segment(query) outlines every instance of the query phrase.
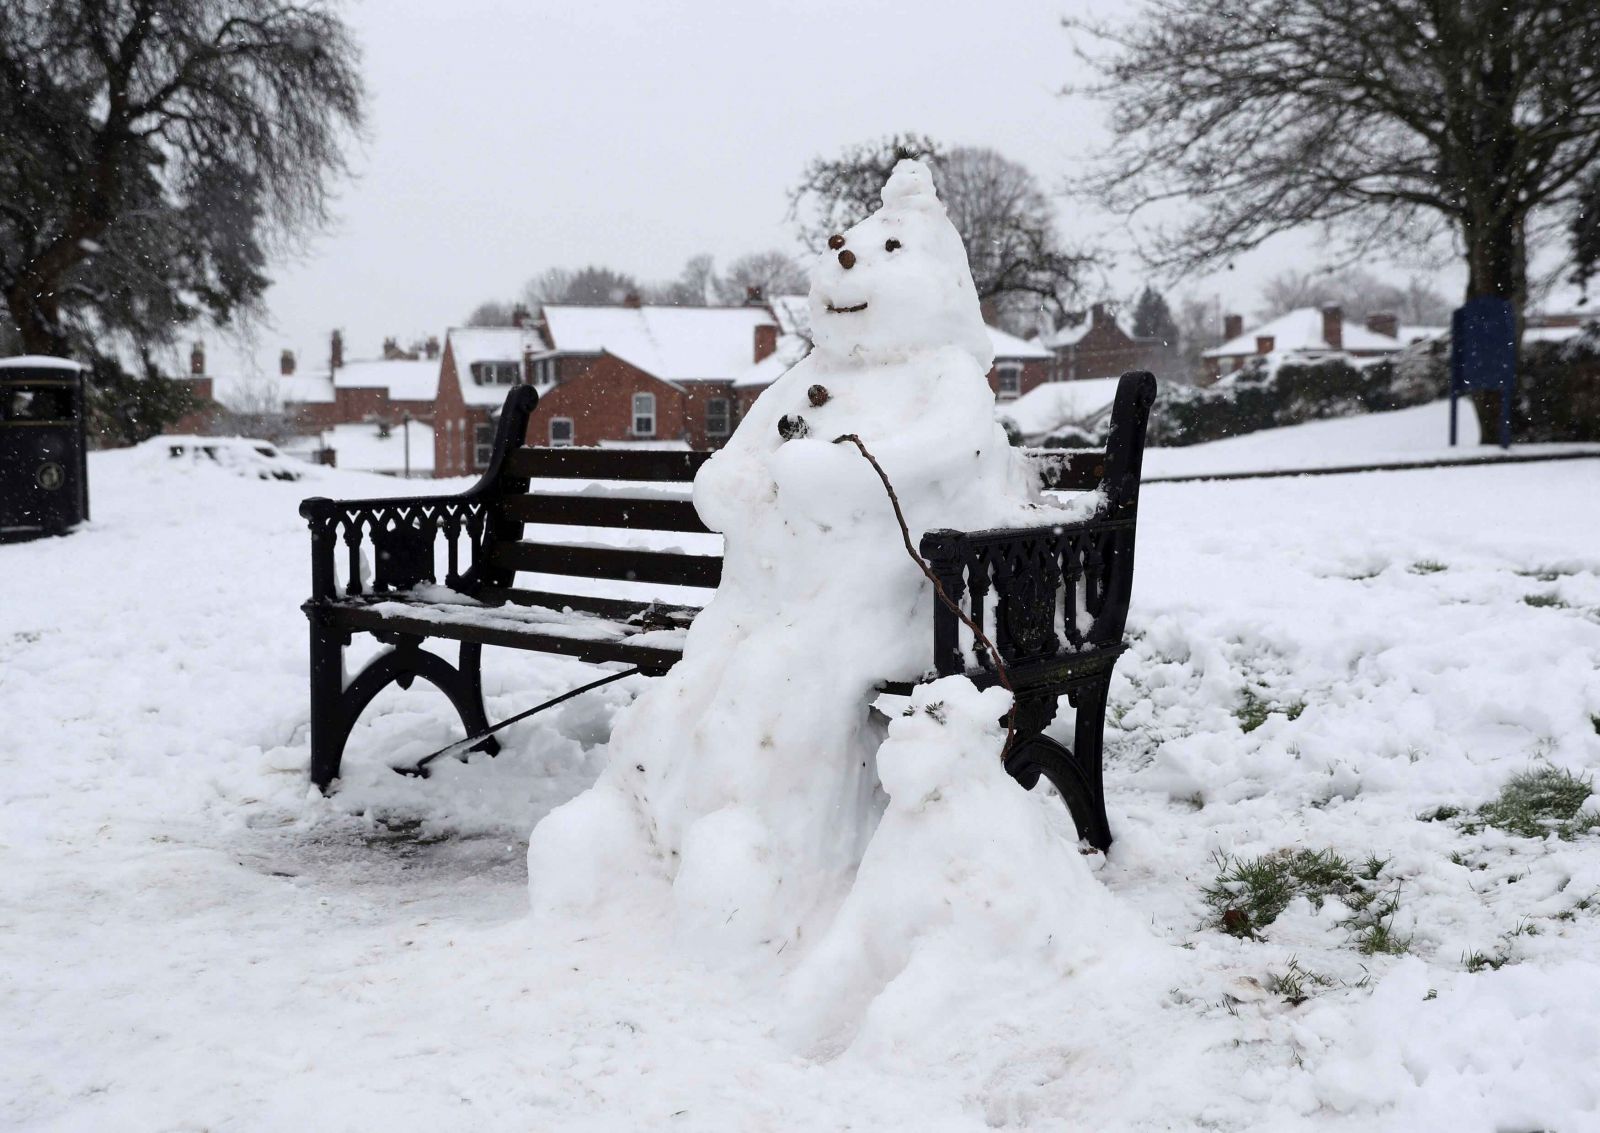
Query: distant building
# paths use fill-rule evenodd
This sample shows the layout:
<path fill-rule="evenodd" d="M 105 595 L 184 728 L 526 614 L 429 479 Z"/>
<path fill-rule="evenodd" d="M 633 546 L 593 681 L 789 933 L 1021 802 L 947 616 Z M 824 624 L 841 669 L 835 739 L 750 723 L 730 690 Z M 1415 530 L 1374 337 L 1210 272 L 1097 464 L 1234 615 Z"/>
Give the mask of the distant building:
<path fill-rule="evenodd" d="M 338 425 L 368 422 L 399 422 L 409 414 L 413 420 L 432 421 L 440 377 L 440 347 L 436 337 L 410 350 L 401 349 L 394 338 L 385 341 L 380 357 L 365 359 L 346 359 L 341 332 L 331 333 L 328 366 L 307 372 L 300 371 L 293 350 L 282 351 L 276 387 L 285 411 L 303 431 L 318 432 Z"/>
<path fill-rule="evenodd" d="M 1114 312 L 1109 303 L 1095 303 L 1078 323 L 1041 336 L 1036 341 L 1053 354 L 1055 366 L 1051 381 L 1071 381 L 1118 377 L 1127 371 L 1145 369 L 1161 374 L 1170 373 L 1176 360 L 1175 345 L 1156 338 L 1137 336 L 1123 318 Z"/>
<path fill-rule="evenodd" d="M 1224 344 L 1202 353 L 1207 381 L 1214 382 L 1243 368 L 1253 358 L 1273 356 L 1307 361 L 1340 355 L 1358 358 L 1375 358 L 1393 354 L 1409 343 L 1434 336 L 1443 328 L 1400 326 L 1397 316 L 1385 314 L 1370 315 L 1363 325 L 1344 318 L 1341 307 L 1331 306 L 1320 309 L 1310 307 L 1297 309 L 1246 331 L 1239 315 L 1224 316 Z"/>
<path fill-rule="evenodd" d="M 177 380 L 186 385 L 195 399 L 195 408 L 165 429 L 166 433 L 180 435 L 205 435 L 211 431 L 219 412 L 219 407 L 216 400 L 215 379 L 208 370 L 204 343 L 196 341 L 191 348 L 189 374 Z"/>

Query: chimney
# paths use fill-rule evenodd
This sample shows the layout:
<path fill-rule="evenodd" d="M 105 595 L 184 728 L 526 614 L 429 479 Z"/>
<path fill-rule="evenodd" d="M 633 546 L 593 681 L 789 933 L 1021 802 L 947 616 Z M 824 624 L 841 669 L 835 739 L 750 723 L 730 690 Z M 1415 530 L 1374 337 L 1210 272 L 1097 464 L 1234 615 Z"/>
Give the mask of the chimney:
<path fill-rule="evenodd" d="M 763 289 L 758 285 L 750 285 L 746 287 L 745 305 L 750 306 L 760 306 L 764 303 L 763 296 Z"/>
<path fill-rule="evenodd" d="M 384 339 L 382 347 L 382 355 L 385 360 L 392 360 L 400 357 L 402 353 L 398 345 L 398 340 L 394 337 L 389 337 Z"/>
<path fill-rule="evenodd" d="M 1224 316 L 1223 335 L 1225 341 L 1230 341 L 1241 336 L 1243 332 L 1243 319 L 1241 315 L 1235 314 L 1228 314 Z"/>
<path fill-rule="evenodd" d="M 336 329 L 331 333 L 330 350 L 330 370 L 336 371 L 344 366 L 342 333 Z"/>
<path fill-rule="evenodd" d="M 778 335 L 778 326 L 771 324 L 764 324 L 754 327 L 754 351 L 753 358 L 754 362 L 759 363 L 776 352 Z"/>
<path fill-rule="evenodd" d="M 1343 322 L 1342 309 L 1338 306 L 1330 306 L 1322 308 L 1322 336 L 1327 345 L 1334 350 L 1343 350 L 1342 334 Z"/>
<path fill-rule="evenodd" d="M 288 348 L 281 351 L 280 360 L 280 374 L 283 376 L 292 376 L 295 372 L 296 364 L 296 360 L 294 352 Z"/>
<path fill-rule="evenodd" d="M 437 336 L 429 336 L 424 345 L 424 349 L 425 357 L 429 360 L 434 360 L 438 358 L 440 354 L 440 342 Z"/>
<path fill-rule="evenodd" d="M 1366 320 L 1366 328 L 1373 333 L 1397 339 L 1399 338 L 1399 320 L 1397 315 L 1385 313 L 1386 314 L 1370 314 Z"/>
<path fill-rule="evenodd" d="M 1090 328 L 1094 327 L 1110 321 L 1110 318 L 1106 303 L 1096 303 L 1091 306 L 1090 319 Z"/>
<path fill-rule="evenodd" d="M 206 358 L 203 343 L 196 340 L 192 348 L 190 358 L 190 371 L 193 376 L 203 376 L 206 372 Z"/>
<path fill-rule="evenodd" d="M 514 306 L 511 316 L 511 325 L 515 328 L 520 328 L 524 327 L 528 320 L 530 315 L 529 309 L 524 305 L 519 303 Z"/>
<path fill-rule="evenodd" d="M 1270 335 L 1258 335 L 1256 338 L 1256 353 L 1262 355 L 1266 355 L 1271 353 L 1275 345 L 1275 337 Z"/>
<path fill-rule="evenodd" d="M 630 292 L 623 299 L 622 306 L 633 309 L 639 309 L 642 305 L 641 296 L 637 293 Z"/>

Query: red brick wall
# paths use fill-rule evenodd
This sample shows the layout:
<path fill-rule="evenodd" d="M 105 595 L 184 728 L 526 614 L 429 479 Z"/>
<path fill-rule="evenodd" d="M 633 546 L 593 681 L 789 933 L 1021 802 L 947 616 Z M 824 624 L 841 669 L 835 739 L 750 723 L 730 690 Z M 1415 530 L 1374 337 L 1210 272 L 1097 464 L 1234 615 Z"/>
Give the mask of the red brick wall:
<path fill-rule="evenodd" d="M 632 432 L 632 401 L 634 393 L 652 393 L 656 400 L 656 429 L 653 440 L 691 439 L 693 431 L 685 414 L 685 395 L 677 388 L 612 355 L 604 353 L 588 364 L 580 374 L 542 395 L 529 424 L 528 443 L 538 445 L 549 444 L 549 421 L 557 416 L 573 420 L 573 443 L 582 446 L 637 439 Z"/>
<path fill-rule="evenodd" d="M 193 376 L 177 379 L 187 385 L 198 403 L 195 409 L 182 417 L 166 428 L 165 432 L 178 435 L 206 433 L 212 425 L 217 409 L 214 399 L 212 378 L 204 376 Z"/>
<path fill-rule="evenodd" d="M 1020 389 L 1015 396 L 1019 397 L 1051 379 L 1052 359 L 1031 359 L 1015 360 L 997 359 L 995 366 L 991 368 L 988 378 L 991 389 L 1000 397 L 999 376 L 1000 363 L 1004 361 L 1022 361 L 1022 372 L 1020 378 Z"/>
<path fill-rule="evenodd" d="M 432 407 L 433 411 L 435 458 L 435 477 L 449 477 L 471 475 L 480 471 L 475 465 L 475 436 L 477 426 L 491 423 L 491 410 L 487 407 L 469 406 L 464 399 L 452 347 L 447 341 L 442 359 L 437 398 Z"/>
<path fill-rule="evenodd" d="M 1065 376 L 1068 380 L 1116 377 L 1129 370 L 1145 368 L 1149 362 L 1151 351 L 1150 344 L 1141 343 L 1123 333 L 1114 320 L 1107 318 L 1092 325 L 1082 339 L 1067 349 L 1067 364 Z"/>

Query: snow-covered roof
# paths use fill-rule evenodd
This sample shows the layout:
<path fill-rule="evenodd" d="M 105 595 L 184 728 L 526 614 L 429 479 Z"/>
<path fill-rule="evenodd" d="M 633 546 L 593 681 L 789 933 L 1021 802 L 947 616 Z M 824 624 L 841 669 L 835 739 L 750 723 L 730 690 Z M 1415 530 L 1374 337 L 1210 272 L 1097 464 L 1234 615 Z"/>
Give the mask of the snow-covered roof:
<path fill-rule="evenodd" d="M 437 359 L 398 359 L 354 360 L 347 362 L 334 373 L 334 384 L 339 388 L 387 388 L 392 399 L 399 400 L 432 401 L 436 397 L 441 362 Z"/>
<path fill-rule="evenodd" d="M 993 327 L 988 327 L 994 348 L 996 359 L 1047 359 L 1052 356 L 1051 351 L 1043 346 L 1036 340 L 1025 340 Z"/>
<path fill-rule="evenodd" d="M 1398 329 L 1400 342 L 1406 346 L 1417 342 L 1428 341 L 1445 337 L 1449 332 L 1449 326 L 1417 325 L 1401 325 Z"/>
<path fill-rule="evenodd" d="M 1083 339 L 1096 324 L 1096 314 L 1092 311 L 1082 318 L 1076 325 L 1060 327 L 1053 331 L 1039 335 L 1034 341 L 1049 351 L 1054 351 L 1075 345 Z M 1136 338 L 1131 324 L 1119 313 L 1112 314 L 1102 309 L 1098 317 L 1102 319 L 1109 319 L 1124 336 L 1130 339 Z"/>
<path fill-rule="evenodd" d="M 1011 419 L 1026 438 L 1047 433 L 1067 424 L 1090 421 L 1114 403 L 1120 377 L 1044 382 L 1015 400 L 1001 403 L 997 409 L 997 416 Z"/>
<path fill-rule="evenodd" d="M 658 378 L 670 381 L 701 380 L 735 380 L 752 367 L 755 327 L 775 325 L 774 317 L 766 307 L 669 307 L 665 306 L 609 307 L 545 305 L 543 313 L 550 341 L 555 350 L 583 353 L 608 352 Z"/>
<path fill-rule="evenodd" d="M 309 404 L 329 404 L 335 400 L 333 380 L 325 373 L 319 374 L 278 375 L 274 379 L 276 392 L 281 400 L 286 403 Z"/>
<path fill-rule="evenodd" d="M 1402 344 L 1400 340 L 1371 331 L 1359 323 L 1344 318 L 1342 329 L 1342 345 L 1336 349 L 1323 338 L 1323 313 L 1317 307 L 1298 308 L 1264 324 L 1253 328 L 1215 348 L 1204 352 L 1202 357 L 1215 358 L 1257 354 L 1257 337 L 1269 336 L 1274 339 L 1273 348 L 1277 352 L 1396 351 Z"/>
<path fill-rule="evenodd" d="M 543 352 L 547 346 L 538 331 L 531 327 L 468 327 L 450 329 L 447 333 L 447 340 L 455 361 L 457 375 L 463 397 L 467 405 L 497 407 L 504 402 L 508 386 L 495 384 L 479 385 L 472 378 L 472 365 L 483 362 L 522 362 L 526 354 Z"/>
<path fill-rule="evenodd" d="M 0 359 L 0 368 L 58 369 L 76 371 L 88 369 L 85 365 L 68 359 L 52 356 L 23 355 Z"/>

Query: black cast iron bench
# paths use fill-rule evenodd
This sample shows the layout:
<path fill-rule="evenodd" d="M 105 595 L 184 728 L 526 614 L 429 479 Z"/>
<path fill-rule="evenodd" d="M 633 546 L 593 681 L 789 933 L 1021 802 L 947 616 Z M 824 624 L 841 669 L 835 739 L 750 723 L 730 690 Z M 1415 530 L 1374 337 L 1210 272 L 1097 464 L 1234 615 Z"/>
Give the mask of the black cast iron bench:
<path fill-rule="evenodd" d="M 654 549 L 525 536 L 528 524 L 629 533 L 676 533 L 715 546 L 685 490 L 709 452 L 527 447 L 524 437 L 538 394 L 526 385 L 510 390 L 500 416 L 490 462 L 477 485 L 458 495 L 338 501 L 312 497 L 299 506 L 312 531 L 313 596 L 302 606 L 310 621 L 311 779 L 324 791 L 338 778 L 345 741 L 361 712 L 391 682 L 407 688 L 420 676 L 448 696 L 471 737 L 489 729 L 480 686 L 484 645 L 563 655 L 594 663 L 620 662 L 650 676 L 665 673 L 679 659 L 687 627 L 721 577 L 721 555 L 677 546 Z M 1006 769 L 1027 789 L 1045 775 L 1064 796 L 1082 837 L 1104 850 L 1110 843 L 1101 781 L 1102 727 L 1113 666 L 1121 654 L 1133 572 L 1136 517 L 1145 428 L 1156 387 L 1151 374 L 1133 371 L 1119 382 L 1106 451 L 1030 451 L 1046 489 L 1101 492 L 1092 516 L 1072 524 L 979 532 L 931 531 L 921 538 L 921 552 L 946 590 L 996 643 L 1016 695 L 1015 732 Z M 964 673 L 984 687 L 999 680 L 991 661 L 951 611 L 935 603 L 930 678 Z M 343 651 L 356 633 L 370 633 L 388 647 L 351 680 L 344 676 Z M 1076 708 L 1075 741 L 1070 750 L 1043 735 L 1063 694 Z M 422 647 L 429 638 L 459 642 L 456 664 Z M 591 594 L 577 579 L 606 580 L 611 593 Z M 886 681 L 883 692 L 907 694 L 913 685 Z M 496 753 L 500 744 L 489 736 L 474 749 Z M 640 592 L 672 587 L 666 599 Z M 525 572 L 537 576 L 531 585 L 517 585 Z"/>

